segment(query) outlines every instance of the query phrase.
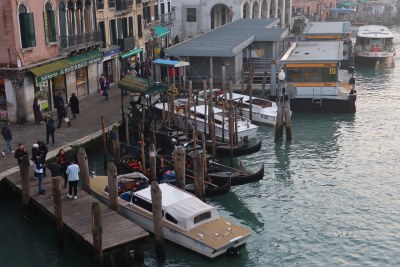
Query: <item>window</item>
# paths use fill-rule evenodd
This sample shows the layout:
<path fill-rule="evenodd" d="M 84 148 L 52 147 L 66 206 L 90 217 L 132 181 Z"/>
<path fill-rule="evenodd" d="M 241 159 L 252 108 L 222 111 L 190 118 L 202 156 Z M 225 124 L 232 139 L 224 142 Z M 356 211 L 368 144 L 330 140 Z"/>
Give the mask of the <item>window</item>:
<path fill-rule="evenodd" d="M 187 8 L 187 22 L 196 22 L 196 8 Z"/>
<path fill-rule="evenodd" d="M 106 40 L 105 29 L 105 25 L 104 21 L 100 21 L 99 24 L 99 28 L 101 32 L 102 36 L 102 42 L 103 40 L 102 47 L 102 48 L 106 48 Z"/>
<path fill-rule="evenodd" d="M 211 212 L 209 211 L 204 213 L 203 213 L 194 217 L 194 224 L 196 224 L 200 222 L 211 218 Z"/>
<path fill-rule="evenodd" d="M 34 26 L 34 20 L 33 13 L 28 13 L 27 7 L 23 4 L 22 3 L 19 7 L 19 20 L 21 44 L 22 48 L 27 48 L 36 46 Z"/>
<path fill-rule="evenodd" d="M 52 43 L 50 42 L 55 42 L 57 41 L 56 36 L 55 19 L 54 10 L 53 10 L 51 5 L 50 2 L 47 2 L 45 6 L 44 18 L 44 22 L 45 38 L 47 44 Z"/>
<path fill-rule="evenodd" d="M 117 38 L 116 25 L 116 21 L 114 20 L 110 20 L 110 44 L 112 45 L 116 45 L 117 43 Z"/>
<path fill-rule="evenodd" d="M 171 3 L 170 2 L 166 3 L 168 4 L 168 7 L 167 12 L 170 13 L 171 11 Z"/>
<path fill-rule="evenodd" d="M 158 5 L 154 5 L 154 14 L 155 20 L 159 20 L 159 16 Z"/>
<path fill-rule="evenodd" d="M 134 27 L 133 24 L 133 17 L 131 16 L 129 17 L 128 18 L 128 27 L 129 25 L 128 30 L 128 36 L 132 36 L 134 35 L 133 28 Z"/>
<path fill-rule="evenodd" d="M 177 220 L 168 213 L 167 212 L 165 218 L 169 221 L 175 224 L 179 223 L 177 221 Z"/>
<path fill-rule="evenodd" d="M 163 3 L 161 3 L 161 14 L 165 14 L 165 4 Z"/>
<path fill-rule="evenodd" d="M 104 0 L 98 0 L 97 3 L 97 9 L 99 10 L 103 10 L 104 8 Z"/>
<path fill-rule="evenodd" d="M 141 15 L 137 15 L 137 19 L 138 35 L 139 38 L 143 37 L 142 22 L 142 17 Z"/>

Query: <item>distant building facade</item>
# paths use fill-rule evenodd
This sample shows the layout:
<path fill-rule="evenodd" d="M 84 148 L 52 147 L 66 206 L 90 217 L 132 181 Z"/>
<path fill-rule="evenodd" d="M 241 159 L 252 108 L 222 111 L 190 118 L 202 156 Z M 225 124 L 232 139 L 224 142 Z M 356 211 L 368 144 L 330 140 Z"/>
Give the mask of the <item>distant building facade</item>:
<path fill-rule="evenodd" d="M 97 65 L 101 60 L 102 56 L 98 49 L 101 44 L 101 35 L 96 26 L 95 5 L 95 0 L 31 0 L 17 1 L 5 0 L 0 2 L 0 12 L 4 16 L 0 22 L 0 34 L 2 38 L 2 44 L 0 48 L 0 120 L 9 120 L 13 122 L 25 123 L 33 120 L 32 105 L 34 98 L 38 98 L 43 111 L 54 109 L 53 97 L 60 92 L 66 101 L 73 92 L 79 96 L 92 93 L 97 83 Z"/>
<path fill-rule="evenodd" d="M 292 4 L 292 0 L 182 0 L 180 1 L 175 1 L 173 5 L 172 10 L 175 14 L 174 26 L 172 28 L 172 34 L 182 41 L 208 31 L 219 27 L 229 22 L 243 18 L 280 18 L 280 28 L 290 27 Z"/>

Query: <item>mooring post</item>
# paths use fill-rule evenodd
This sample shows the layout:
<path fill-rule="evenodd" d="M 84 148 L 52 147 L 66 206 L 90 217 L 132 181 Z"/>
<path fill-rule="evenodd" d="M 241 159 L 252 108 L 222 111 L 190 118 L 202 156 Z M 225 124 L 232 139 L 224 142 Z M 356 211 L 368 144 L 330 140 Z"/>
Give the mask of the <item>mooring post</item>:
<path fill-rule="evenodd" d="M 222 89 L 225 93 L 226 91 L 226 66 L 224 65 L 222 65 Z"/>
<path fill-rule="evenodd" d="M 286 137 L 287 140 L 292 140 L 291 120 L 290 107 L 290 99 L 288 98 L 285 102 L 285 115 L 284 113 L 285 119 Z"/>
<path fill-rule="evenodd" d="M 204 178 L 203 165 L 203 161 L 198 152 L 194 150 L 192 156 L 193 164 L 194 184 L 194 188 L 195 196 L 201 200 L 204 200 Z"/>
<path fill-rule="evenodd" d="M 280 95 L 278 98 L 277 105 L 277 113 L 275 129 L 275 141 L 280 141 L 283 133 L 283 107 L 279 99 L 280 99 Z"/>
<path fill-rule="evenodd" d="M 117 175 L 117 168 L 113 162 L 109 162 L 108 165 L 107 170 L 108 182 L 109 196 L 110 204 L 110 208 L 116 211 L 118 211 L 119 206 L 118 203 L 118 194 Z"/>
<path fill-rule="evenodd" d="M 126 142 L 129 146 L 130 144 L 129 129 L 129 117 L 127 113 L 124 117 L 125 119 L 125 128 Z"/>
<path fill-rule="evenodd" d="M 103 230 L 102 223 L 102 213 L 99 202 L 94 202 L 96 203 L 92 203 L 92 222 L 93 244 L 93 250 L 94 254 L 95 266 L 103 267 L 103 257 L 102 238 L 102 234 Z"/>
<path fill-rule="evenodd" d="M 107 167 L 108 156 L 108 152 L 106 138 L 105 128 L 104 119 L 104 115 L 101 115 L 101 121 L 102 133 L 103 151 L 103 166 L 105 170 Z"/>
<path fill-rule="evenodd" d="M 156 153 L 155 145 L 152 143 L 149 148 L 149 155 L 150 173 L 151 173 L 150 178 L 151 181 L 155 181 L 157 180 L 157 176 L 156 174 L 157 172 L 156 163 L 157 151 Z"/>
<path fill-rule="evenodd" d="M 23 161 L 22 159 L 22 163 L 19 164 L 21 180 L 22 182 L 22 206 L 23 218 L 24 222 L 28 222 L 30 218 L 29 214 L 30 198 L 30 187 L 29 168 L 30 164 L 28 155 L 25 155 Z"/>
<path fill-rule="evenodd" d="M 63 183 L 63 179 L 60 175 L 56 177 L 52 177 L 52 187 L 54 207 L 54 211 L 56 227 L 57 245 L 60 250 L 63 246 L 63 219 L 62 212 L 61 191 L 61 184 Z"/>
<path fill-rule="evenodd" d="M 115 162 L 119 165 L 120 165 L 120 143 L 119 139 L 118 126 L 116 125 L 114 125 L 112 129 L 112 133 L 111 137 L 113 150 Z"/>
<path fill-rule="evenodd" d="M 154 234 L 155 235 L 156 249 L 157 258 L 158 260 L 163 262 L 166 258 L 164 245 L 164 241 L 162 218 L 162 193 L 156 180 L 152 180 L 151 185 L 151 193 L 153 212 Z"/>
<path fill-rule="evenodd" d="M 173 155 L 175 168 L 176 176 L 176 185 L 178 188 L 185 189 L 185 177 L 186 169 L 185 171 L 186 165 L 185 167 L 186 159 L 186 154 L 184 148 L 180 145 L 178 148 L 174 150 Z"/>
<path fill-rule="evenodd" d="M 82 190 L 86 191 L 84 192 L 90 193 L 90 177 L 88 164 L 87 155 L 85 151 L 84 147 L 79 147 L 77 155 L 77 159 L 80 170 L 81 175 L 82 179 Z"/>

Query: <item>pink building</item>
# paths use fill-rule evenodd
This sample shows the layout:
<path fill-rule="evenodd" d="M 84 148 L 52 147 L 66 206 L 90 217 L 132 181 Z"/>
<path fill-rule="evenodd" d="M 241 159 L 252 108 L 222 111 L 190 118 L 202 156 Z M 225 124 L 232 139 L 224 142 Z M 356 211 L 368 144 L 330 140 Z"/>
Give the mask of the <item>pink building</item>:
<path fill-rule="evenodd" d="M 329 14 L 329 8 L 333 8 L 336 7 L 336 0 L 305 0 L 307 1 L 299 0 L 292 0 L 292 17 L 304 15 L 312 21 L 325 21 L 325 20 Z"/>
<path fill-rule="evenodd" d="M 0 34 L 2 38 L 0 48 L 0 120 L 9 120 L 13 122 L 25 123 L 33 120 L 32 104 L 34 98 L 38 98 L 43 111 L 53 109 L 53 95 L 61 91 L 66 103 L 73 91 L 79 95 L 89 94 L 92 87 L 97 88 L 97 63 L 101 61 L 102 56 L 98 49 L 102 42 L 100 31 L 96 30 L 96 19 L 94 10 L 95 0 L 1 0 L 0 5 L 0 11 L 3 17 L 0 21 Z M 91 75 L 95 79 L 90 79 Z"/>

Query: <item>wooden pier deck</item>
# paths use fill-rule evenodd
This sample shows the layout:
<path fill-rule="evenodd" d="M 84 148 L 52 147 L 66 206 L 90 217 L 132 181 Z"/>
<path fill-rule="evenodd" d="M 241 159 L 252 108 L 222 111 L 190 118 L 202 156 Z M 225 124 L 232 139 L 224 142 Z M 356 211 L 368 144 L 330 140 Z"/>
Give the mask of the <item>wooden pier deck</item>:
<path fill-rule="evenodd" d="M 103 224 L 102 243 L 103 251 L 113 250 L 149 236 L 149 233 L 128 219 L 103 204 L 91 195 L 79 189 L 77 194 L 78 198 L 76 200 L 67 198 L 68 188 L 62 189 L 62 212 L 64 227 L 70 230 L 75 235 L 82 238 L 89 246 L 93 247 L 92 220 L 92 203 L 99 202 L 101 207 Z M 43 187 L 47 193 L 43 195 L 38 194 L 38 189 L 37 180 L 31 181 L 30 186 L 31 202 L 46 213 L 53 219 L 55 219 L 54 210 L 54 204 L 52 196 L 52 179 L 46 176 L 43 180 Z M 17 172 L 5 178 L 8 183 L 19 192 L 22 190 L 20 174 Z M 29 173 L 33 173 L 32 167 Z"/>

